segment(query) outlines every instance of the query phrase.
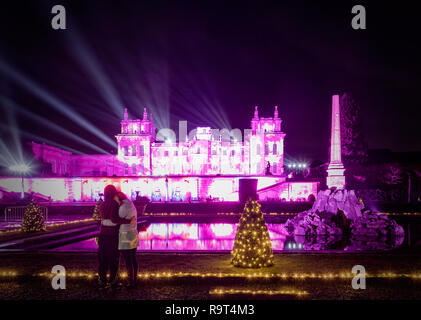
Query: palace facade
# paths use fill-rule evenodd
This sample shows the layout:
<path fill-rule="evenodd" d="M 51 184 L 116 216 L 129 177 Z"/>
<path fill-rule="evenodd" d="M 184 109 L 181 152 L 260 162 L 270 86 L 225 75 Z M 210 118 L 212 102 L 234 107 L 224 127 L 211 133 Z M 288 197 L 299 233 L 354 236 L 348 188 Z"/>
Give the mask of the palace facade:
<path fill-rule="evenodd" d="M 144 110 L 142 119 L 129 119 L 126 108 L 121 123 L 121 132 L 116 135 L 118 150 L 116 155 L 95 154 L 85 155 L 76 155 L 64 150 L 51 146 L 32 142 L 32 148 L 35 158 L 51 165 L 52 175 L 59 176 L 77 177 L 86 176 L 101 176 L 105 177 L 116 176 L 212 176 L 226 175 L 253 176 L 265 175 L 268 169 L 273 176 L 283 176 L 284 170 L 284 142 L 285 134 L 281 129 L 282 121 L 279 117 L 276 105 L 274 115 L 268 118 L 260 117 L 256 106 L 251 121 L 251 128 L 245 131 L 244 135 L 239 139 L 230 134 L 228 130 L 216 130 L 209 127 L 199 127 L 189 134 L 185 141 L 158 141 L 156 137 L 156 128 L 151 114 Z"/>

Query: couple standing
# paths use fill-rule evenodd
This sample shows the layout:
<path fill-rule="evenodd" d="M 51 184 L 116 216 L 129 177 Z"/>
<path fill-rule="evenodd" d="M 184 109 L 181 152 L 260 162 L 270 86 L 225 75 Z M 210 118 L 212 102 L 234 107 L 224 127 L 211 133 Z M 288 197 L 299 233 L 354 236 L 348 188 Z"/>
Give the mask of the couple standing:
<path fill-rule="evenodd" d="M 110 275 L 109 282 L 112 288 L 119 286 L 117 274 L 119 267 L 119 257 L 121 253 L 125 261 L 128 275 L 128 287 L 133 289 L 136 285 L 138 267 L 136 257 L 136 250 L 139 244 L 137 225 L 137 212 L 135 207 L 125 194 L 119 191 L 112 185 L 107 185 L 104 190 L 104 200 L 101 204 L 99 209 L 101 217 L 101 222 L 98 240 L 99 276 L 99 283 L 101 288 L 107 286 L 107 273 L 109 269 Z"/>

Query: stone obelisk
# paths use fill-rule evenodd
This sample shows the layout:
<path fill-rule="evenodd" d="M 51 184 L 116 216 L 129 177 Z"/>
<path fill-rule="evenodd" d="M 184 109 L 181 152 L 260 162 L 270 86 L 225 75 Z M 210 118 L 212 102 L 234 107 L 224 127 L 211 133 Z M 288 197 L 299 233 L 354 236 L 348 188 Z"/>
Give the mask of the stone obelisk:
<path fill-rule="evenodd" d="M 341 160 L 341 147 L 340 124 L 340 112 L 339 95 L 332 95 L 332 116 L 331 131 L 330 154 L 330 160 L 327 171 L 328 175 L 327 180 L 327 184 L 328 188 L 336 187 L 338 189 L 345 189 L 345 178 L 344 173 L 345 169 Z"/>

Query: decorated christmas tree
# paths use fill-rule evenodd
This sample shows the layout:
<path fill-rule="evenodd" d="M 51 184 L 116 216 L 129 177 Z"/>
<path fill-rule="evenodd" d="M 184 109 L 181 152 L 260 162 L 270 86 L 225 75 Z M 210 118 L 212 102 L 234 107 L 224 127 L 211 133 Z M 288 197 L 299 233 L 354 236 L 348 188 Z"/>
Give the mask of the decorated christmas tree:
<path fill-rule="evenodd" d="M 102 199 L 99 199 L 97 203 L 94 208 L 93 217 L 92 215 L 93 220 L 97 221 L 101 220 L 101 218 L 99 209 L 102 202 L 103 202 Z"/>
<path fill-rule="evenodd" d="M 25 209 L 24 215 L 22 221 L 22 231 L 25 232 L 32 232 L 41 231 L 45 230 L 44 219 L 42 212 L 40 208 L 36 202 L 32 199 Z"/>
<path fill-rule="evenodd" d="M 273 255 L 271 243 L 267 227 L 260 208 L 261 206 L 257 201 L 249 199 L 246 204 L 238 225 L 236 236 L 232 253 L 232 264 L 237 267 L 254 268 L 266 267 L 273 265 Z"/>

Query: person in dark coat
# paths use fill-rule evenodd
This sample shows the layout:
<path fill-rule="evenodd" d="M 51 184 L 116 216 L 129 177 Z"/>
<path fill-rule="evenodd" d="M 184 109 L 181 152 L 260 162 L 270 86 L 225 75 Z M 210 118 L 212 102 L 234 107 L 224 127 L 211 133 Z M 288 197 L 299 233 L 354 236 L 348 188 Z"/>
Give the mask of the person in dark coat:
<path fill-rule="evenodd" d="M 118 192 L 114 185 L 107 185 L 104 190 L 104 200 L 101 204 L 99 209 L 101 217 L 101 222 L 98 240 L 98 250 L 99 268 L 98 270 L 100 287 L 105 287 L 108 283 L 113 287 L 118 286 L 117 282 L 118 280 L 117 275 L 119 264 L 119 252 L 118 248 L 119 238 L 119 232 L 120 224 L 130 224 L 132 219 L 124 219 L 119 217 L 119 204 L 114 199 L 114 197 Z M 110 277 L 107 282 L 107 272 L 110 271 Z"/>

